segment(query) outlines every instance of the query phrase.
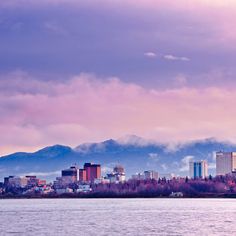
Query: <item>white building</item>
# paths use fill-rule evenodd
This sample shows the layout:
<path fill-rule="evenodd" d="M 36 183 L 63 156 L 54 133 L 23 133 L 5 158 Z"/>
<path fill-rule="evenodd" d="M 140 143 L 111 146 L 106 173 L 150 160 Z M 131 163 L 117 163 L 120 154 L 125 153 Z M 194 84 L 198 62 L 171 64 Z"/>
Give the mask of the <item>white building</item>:
<path fill-rule="evenodd" d="M 144 171 L 144 175 L 145 179 L 153 179 L 158 180 L 158 176 L 159 178 L 158 173 L 158 172 L 151 170 L 147 171 Z"/>
<path fill-rule="evenodd" d="M 208 166 L 207 161 L 203 160 L 199 161 L 190 161 L 189 163 L 189 167 L 190 177 L 193 178 L 204 178 L 208 177 Z"/>
<path fill-rule="evenodd" d="M 124 182 L 126 178 L 125 173 L 124 167 L 120 165 L 116 165 L 118 166 L 115 166 L 112 173 L 107 174 L 106 180 L 107 178 L 110 182 L 111 183 L 115 183 Z"/>
<path fill-rule="evenodd" d="M 236 171 L 236 152 L 217 152 L 216 155 L 216 175 L 224 175 L 232 173 L 234 171 Z"/>

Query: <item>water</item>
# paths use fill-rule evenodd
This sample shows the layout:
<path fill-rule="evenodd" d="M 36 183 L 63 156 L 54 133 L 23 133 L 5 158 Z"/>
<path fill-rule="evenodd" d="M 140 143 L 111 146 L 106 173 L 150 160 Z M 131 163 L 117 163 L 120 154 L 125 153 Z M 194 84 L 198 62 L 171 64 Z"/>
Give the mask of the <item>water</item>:
<path fill-rule="evenodd" d="M 12 200 L 0 200 L 0 235 L 35 235 L 39 236 L 44 235 L 91 235 L 95 236 L 106 235 L 190 235 L 236 235 L 236 200 L 226 199 L 29 199 L 18 200 L 14 199 Z"/>

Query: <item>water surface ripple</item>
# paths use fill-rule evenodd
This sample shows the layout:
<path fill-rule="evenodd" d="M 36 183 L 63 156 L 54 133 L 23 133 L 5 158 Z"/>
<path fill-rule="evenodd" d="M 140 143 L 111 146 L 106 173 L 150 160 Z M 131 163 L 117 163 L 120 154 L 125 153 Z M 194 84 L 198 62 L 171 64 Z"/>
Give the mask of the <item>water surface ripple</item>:
<path fill-rule="evenodd" d="M 91 235 L 95 236 L 116 235 L 201 235 L 236 235 L 236 200 L 230 199 L 21 199 L 19 200 L 13 199 L 7 200 L 0 200 L 0 235 L 22 235 L 27 236 L 35 235 L 39 236 L 52 235 Z"/>

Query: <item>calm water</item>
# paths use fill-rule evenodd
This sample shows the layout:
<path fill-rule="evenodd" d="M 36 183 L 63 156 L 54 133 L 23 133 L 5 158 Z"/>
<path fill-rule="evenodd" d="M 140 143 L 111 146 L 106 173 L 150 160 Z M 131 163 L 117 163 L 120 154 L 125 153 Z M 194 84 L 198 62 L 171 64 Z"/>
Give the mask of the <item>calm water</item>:
<path fill-rule="evenodd" d="M 0 200 L 0 235 L 85 235 L 199 235 L 236 235 L 236 200 L 220 199 L 50 199 L 26 200 Z"/>

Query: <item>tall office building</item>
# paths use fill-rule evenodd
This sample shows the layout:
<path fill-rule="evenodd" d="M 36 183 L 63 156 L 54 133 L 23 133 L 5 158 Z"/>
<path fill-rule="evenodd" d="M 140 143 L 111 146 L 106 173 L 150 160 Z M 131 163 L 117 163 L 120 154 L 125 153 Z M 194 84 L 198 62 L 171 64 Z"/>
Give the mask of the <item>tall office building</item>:
<path fill-rule="evenodd" d="M 77 170 L 78 170 L 76 166 L 72 166 L 68 169 L 62 170 L 62 177 L 61 177 L 64 184 L 66 184 L 75 183 L 77 180 Z"/>
<path fill-rule="evenodd" d="M 84 169 L 79 169 L 79 181 L 83 181 L 81 182 L 86 181 L 87 177 L 86 174 L 86 170 Z"/>
<path fill-rule="evenodd" d="M 153 179 L 158 180 L 158 176 L 159 178 L 158 173 L 158 172 L 151 170 L 147 170 L 149 171 L 144 171 L 145 180 L 146 179 Z"/>
<path fill-rule="evenodd" d="M 216 153 L 216 175 L 224 175 L 232 173 L 234 171 L 236 171 L 236 152 L 221 152 L 221 151 Z"/>
<path fill-rule="evenodd" d="M 190 177 L 193 178 L 204 178 L 208 176 L 208 166 L 207 161 L 203 160 L 199 161 L 190 161 L 189 164 Z"/>
<path fill-rule="evenodd" d="M 97 164 L 87 163 L 84 164 L 84 169 L 86 172 L 86 180 L 92 182 L 96 179 L 102 178 L 101 177 L 101 165 Z"/>

